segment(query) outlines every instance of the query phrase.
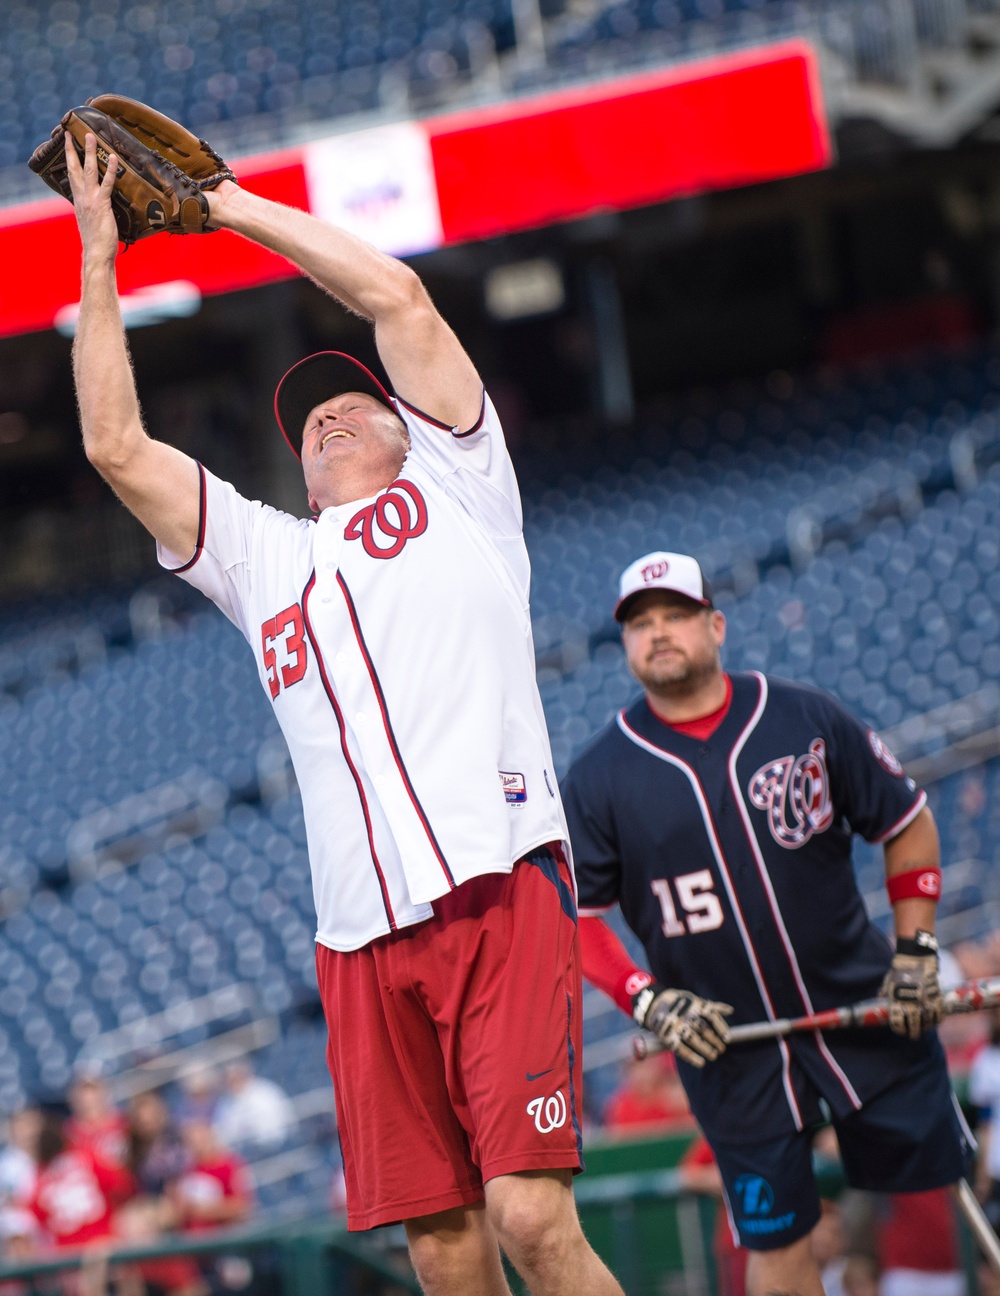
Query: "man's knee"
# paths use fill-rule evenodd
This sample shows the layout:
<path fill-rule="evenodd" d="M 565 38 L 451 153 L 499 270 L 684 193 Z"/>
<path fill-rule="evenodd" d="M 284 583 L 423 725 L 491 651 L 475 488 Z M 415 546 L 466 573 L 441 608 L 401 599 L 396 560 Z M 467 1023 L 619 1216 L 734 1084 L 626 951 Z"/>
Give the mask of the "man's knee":
<path fill-rule="evenodd" d="M 424 1292 L 445 1293 L 468 1291 L 505 1291 L 507 1286 L 497 1284 L 496 1276 L 500 1269 L 496 1242 L 482 1206 L 470 1206 L 413 1219 L 405 1223 L 411 1261 Z"/>
<path fill-rule="evenodd" d="M 571 1172 L 555 1170 L 501 1176 L 487 1183 L 487 1208 L 489 1217 L 505 1251 L 533 1268 L 565 1247 L 570 1247 L 582 1236 L 571 1189 Z"/>

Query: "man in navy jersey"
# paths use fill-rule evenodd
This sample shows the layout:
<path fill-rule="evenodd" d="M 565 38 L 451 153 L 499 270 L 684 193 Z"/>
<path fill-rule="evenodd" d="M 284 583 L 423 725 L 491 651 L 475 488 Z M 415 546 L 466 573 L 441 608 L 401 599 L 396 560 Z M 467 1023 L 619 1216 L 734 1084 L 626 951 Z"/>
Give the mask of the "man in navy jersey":
<path fill-rule="evenodd" d="M 645 693 L 611 722 L 573 764 L 562 786 L 578 876 L 584 974 L 677 1054 L 688 1098 L 719 1162 L 731 1221 L 749 1255 L 748 1292 L 820 1296 L 823 1290 L 807 1237 L 820 1217 L 811 1165 L 811 1136 L 828 1111 L 838 1134 L 847 1179 L 858 1188 L 916 1192 L 954 1183 L 964 1174 L 964 1144 L 935 1027 L 943 1012 L 933 928 L 940 881 L 938 836 L 926 799 L 876 734 L 823 692 L 752 673 L 728 675 L 719 659 L 726 627 L 697 561 L 686 555 L 658 552 L 636 560 L 622 575 L 616 610 L 628 664 Z M 808 1033 L 727 1048 L 729 1024 L 809 1014 L 882 993 L 890 1000 L 890 1028 Z M 887 884 L 895 921 L 895 951 L 868 920 L 850 860 L 853 833 L 884 846 Z M 617 904 L 645 949 L 652 972 L 638 969 L 600 916 Z"/>

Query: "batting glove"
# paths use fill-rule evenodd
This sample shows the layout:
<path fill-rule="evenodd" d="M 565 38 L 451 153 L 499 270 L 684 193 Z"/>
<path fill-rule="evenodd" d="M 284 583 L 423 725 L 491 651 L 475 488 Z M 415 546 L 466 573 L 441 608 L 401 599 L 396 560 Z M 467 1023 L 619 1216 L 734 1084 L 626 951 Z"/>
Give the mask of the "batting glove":
<path fill-rule="evenodd" d="M 667 988 L 655 981 L 632 997 L 634 1019 L 642 1026 L 656 1035 L 666 1047 L 692 1066 L 702 1068 L 706 1061 L 716 1060 L 726 1049 L 729 1033 L 725 1019 L 734 1009 L 728 1004 L 707 1000 L 687 991 Z"/>
<path fill-rule="evenodd" d="M 895 956 L 881 986 L 880 995 L 888 1000 L 890 1029 L 896 1033 L 914 1039 L 940 1022 L 944 1015 L 944 1002 L 938 978 L 938 943 L 933 934 L 919 929 L 914 938 L 897 938 Z"/>

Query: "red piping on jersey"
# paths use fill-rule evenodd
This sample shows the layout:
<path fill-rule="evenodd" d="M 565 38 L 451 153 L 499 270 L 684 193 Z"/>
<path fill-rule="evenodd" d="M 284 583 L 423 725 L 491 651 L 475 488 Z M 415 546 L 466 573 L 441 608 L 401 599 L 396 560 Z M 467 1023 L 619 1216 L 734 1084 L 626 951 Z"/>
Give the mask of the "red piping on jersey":
<path fill-rule="evenodd" d="M 872 839 L 872 844 L 884 844 L 904 830 L 916 817 L 926 804 L 927 800 L 926 792 L 921 789 L 917 801 L 913 807 L 905 814 L 889 829 L 884 833 Z"/>
<path fill-rule="evenodd" d="M 308 600 L 314 586 L 316 577 L 313 571 L 303 592 L 302 599 L 303 618 L 314 652 L 323 685 L 334 712 L 339 728 L 342 752 L 353 777 L 359 797 L 367 832 L 372 861 L 377 875 L 384 907 L 391 931 L 397 930 L 397 925 L 393 914 L 385 880 L 376 851 L 369 811 L 361 779 L 349 753 L 343 716 L 326 673 L 322 655 L 314 633 L 308 611 Z"/>
<path fill-rule="evenodd" d="M 724 882 L 729 900 L 753 971 L 756 984 L 769 1019 L 776 1020 L 777 1016 L 737 897 L 703 788 L 695 770 L 679 757 L 656 746 L 632 728 L 623 710 L 618 713 L 617 723 L 624 734 L 642 749 L 681 770 L 687 778 L 695 794 L 712 850 Z M 799 1131 L 805 1127 L 790 1076 L 790 1054 L 786 1041 L 778 1037 L 776 1041 L 782 1057 L 783 1085 L 796 1127 Z"/>
<path fill-rule="evenodd" d="M 758 702 L 750 719 L 731 749 L 728 762 L 730 784 L 740 811 L 741 820 L 772 914 L 773 919 L 786 953 L 796 986 L 806 1013 L 811 1016 L 815 1011 L 809 995 L 773 889 L 773 885 L 743 797 L 736 770 L 736 763 L 747 739 L 758 723 L 766 705 L 768 694 L 767 679 L 757 671 L 750 672 L 758 680 L 759 693 Z M 820 1052 L 838 1080 L 855 1109 L 860 1109 L 862 1103 L 853 1086 L 830 1051 L 819 1030 L 813 1032 Z"/>
<path fill-rule="evenodd" d="M 207 515 L 207 482 L 204 468 L 201 463 L 197 462 L 199 473 L 199 516 L 198 531 L 195 552 L 191 559 L 181 566 L 170 570 L 175 574 L 180 574 L 192 568 L 201 556 L 204 545 Z"/>
<path fill-rule="evenodd" d="M 409 797 L 451 889 L 455 889 L 457 884 L 413 787 L 400 753 L 391 723 L 382 689 L 362 632 L 353 600 L 342 575 L 338 570 L 337 579 L 345 600 L 359 647 L 361 651 L 379 704 L 384 726 L 392 754 Z"/>

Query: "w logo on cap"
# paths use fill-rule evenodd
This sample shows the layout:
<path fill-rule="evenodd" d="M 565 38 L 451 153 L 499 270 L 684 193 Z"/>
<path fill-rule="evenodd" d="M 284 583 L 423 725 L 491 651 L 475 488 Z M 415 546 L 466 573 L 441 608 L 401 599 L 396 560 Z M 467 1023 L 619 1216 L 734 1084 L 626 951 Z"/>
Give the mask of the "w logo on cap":
<path fill-rule="evenodd" d="M 669 569 L 669 564 L 666 560 L 661 560 L 656 562 L 650 563 L 642 567 L 641 572 L 642 579 L 647 583 L 658 580 L 660 580 L 666 576 Z"/>

